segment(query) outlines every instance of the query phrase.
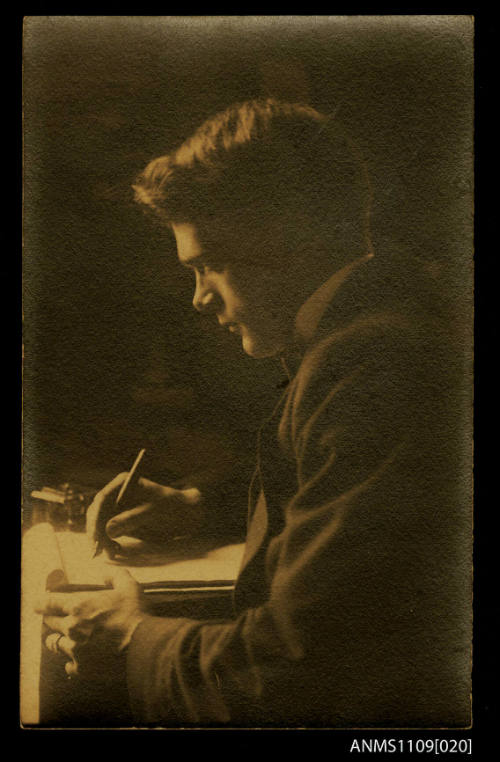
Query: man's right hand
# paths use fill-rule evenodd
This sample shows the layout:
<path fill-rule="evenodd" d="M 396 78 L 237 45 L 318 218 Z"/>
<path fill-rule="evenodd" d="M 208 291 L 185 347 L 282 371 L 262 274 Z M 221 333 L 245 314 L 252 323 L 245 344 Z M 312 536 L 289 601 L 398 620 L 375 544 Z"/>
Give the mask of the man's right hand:
<path fill-rule="evenodd" d="M 116 507 L 115 502 L 121 487 L 128 475 L 125 471 L 116 477 L 97 493 L 87 512 L 86 529 L 89 540 L 92 545 L 99 541 L 106 545 L 110 538 L 117 538 L 121 536 L 129 536 L 161 542 L 170 541 L 174 536 L 194 534 L 200 528 L 203 518 L 202 496 L 198 488 L 177 489 L 161 485 L 143 478 L 139 479 L 131 495 L 132 505 Z"/>

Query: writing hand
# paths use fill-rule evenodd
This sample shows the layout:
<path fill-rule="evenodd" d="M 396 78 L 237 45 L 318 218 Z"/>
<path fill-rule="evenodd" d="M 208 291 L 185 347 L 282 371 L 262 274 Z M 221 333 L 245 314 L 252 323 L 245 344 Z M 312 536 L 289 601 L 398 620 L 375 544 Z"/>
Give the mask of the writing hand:
<path fill-rule="evenodd" d="M 111 543 L 113 538 L 127 535 L 143 539 L 153 539 L 163 542 L 179 535 L 187 535 L 195 533 L 201 525 L 203 517 L 203 509 L 201 493 L 195 488 L 181 490 L 158 484 L 144 478 L 140 478 L 134 488 L 128 506 L 116 506 L 115 501 L 123 483 L 127 477 L 127 473 L 121 473 L 101 490 L 96 495 L 87 512 L 87 536 L 92 546 L 98 541 L 103 542 L 105 547 Z"/>

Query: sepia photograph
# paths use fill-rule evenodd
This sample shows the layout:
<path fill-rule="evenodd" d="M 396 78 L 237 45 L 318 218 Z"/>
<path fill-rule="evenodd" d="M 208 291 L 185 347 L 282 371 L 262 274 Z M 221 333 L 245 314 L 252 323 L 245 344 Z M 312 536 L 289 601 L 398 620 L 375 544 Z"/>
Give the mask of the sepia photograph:
<path fill-rule="evenodd" d="M 23 27 L 23 380 L 20 693 L 20 727 L 43 729 L 466 729 L 472 726 L 473 457 L 474 19 L 467 15 L 210 16 L 58 16 L 25 16 Z"/>

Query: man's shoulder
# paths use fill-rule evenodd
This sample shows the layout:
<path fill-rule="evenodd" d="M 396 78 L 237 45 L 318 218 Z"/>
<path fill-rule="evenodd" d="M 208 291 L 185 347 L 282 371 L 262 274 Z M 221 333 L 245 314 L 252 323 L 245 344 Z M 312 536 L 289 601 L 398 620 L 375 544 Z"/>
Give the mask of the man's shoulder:
<path fill-rule="evenodd" d="M 396 428 L 410 422 L 415 429 L 419 417 L 432 415 L 433 408 L 439 406 L 444 394 L 452 392 L 456 381 L 452 375 L 454 342 L 450 330 L 450 322 L 441 312 L 439 293 L 425 269 L 418 263 L 395 258 L 378 263 L 372 260 L 356 269 L 334 296 L 326 308 L 313 338 L 306 347 L 296 373 L 290 384 L 280 431 L 288 430 L 294 436 L 319 415 L 323 424 L 340 419 L 351 425 L 359 425 L 364 415 L 366 422 L 383 428 L 384 419 L 393 417 Z"/>
<path fill-rule="evenodd" d="M 351 273 L 327 306 L 313 338 L 307 346 L 296 379 L 298 389 L 305 389 L 315 378 L 324 378 L 327 383 L 361 364 L 383 367 L 392 364 L 397 356 L 421 355 L 437 341 L 444 339 L 437 324 L 437 311 L 435 307 L 435 289 L 424 268 L 415 262 L 398 257 L 380 259 L 375 258 L 363 263 Z"/>
<path fill-rule="evenodd" d="M 358 372 L 376 372 L 393 376 L 400 362 L 407 362 L 408 358 L 424 343 L 422 333 L 409 318 L 400 312 L 381 309 L 366 313 L 361 313 L 352 320 L 326 327 L 308 347 L 293 382 L 294 393 L 300 397 L 315 390 L 328 389 Z"/>
<path fill-rule="evenodd" d="M 431 386 L 439 387 L 442 356 L 435 348 L 435 334 L 421 321 L 414 320 L 403 312 L 391 309 L 380 309 L 358 314 L 355 318 L 326 328 L 308 348 L 290 386 L 280 426 L 281 441 L 295 441 L 311 426 L 311 422 L 326 427 L 334 423 L 351 428 L 360 428 L 386 430 L 388 426 L 391 437 L 407 425 L 414 428 L 418 419 L 418 411 L 433 394 Z"/>

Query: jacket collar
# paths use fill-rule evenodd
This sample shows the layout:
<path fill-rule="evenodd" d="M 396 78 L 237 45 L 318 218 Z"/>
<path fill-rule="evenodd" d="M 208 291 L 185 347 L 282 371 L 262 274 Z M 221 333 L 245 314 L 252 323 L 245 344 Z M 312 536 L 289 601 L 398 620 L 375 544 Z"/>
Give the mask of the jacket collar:
<path fill-rule="evenodd" d="M 372 252 L 355 259 L 339 270 L 335 272 L 314 291 L 299 308 L 295 320 L 293 344 L 281 355 L 281 362 L 290 381 L 299 367 L 306 348 L 312 341 L 318 332 L 319 326 L 324 315 L 341 286 L 349 277 L 355 271 L 363 264 L 369 261 L 375 256 Z"/>
<path fill-rule="evenodd" d="M 334 273 L 313 292 L 298 310 L 295 321 L 295 341 L 304 344 L 309 344 L 317 332 L 319 325 L 324 314 L 336 293 L 345 280 L 362 264 L 373 258 L 374 254 L 370 253 L 357 258 L 339 270 Z"/>

